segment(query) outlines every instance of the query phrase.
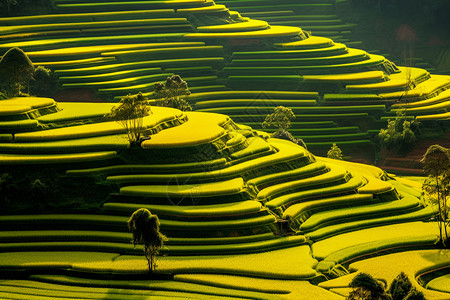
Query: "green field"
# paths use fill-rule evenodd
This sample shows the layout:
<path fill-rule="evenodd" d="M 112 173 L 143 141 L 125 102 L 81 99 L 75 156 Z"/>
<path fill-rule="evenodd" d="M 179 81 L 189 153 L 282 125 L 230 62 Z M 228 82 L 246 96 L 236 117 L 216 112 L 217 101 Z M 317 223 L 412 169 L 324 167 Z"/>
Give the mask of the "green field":
<path fill-rule="evenodd" d="M 23 13 L 0 17 L 0 56 L 13 47 L 20 47 L 36 66 L 49 68 L 60 83 L 48 97 L 20 95 L 12 97 L 1 91 L 0 119 L 0 299 L 346 299 L 351 279 L 359 272 L 366 272 L 387 284 L 403 270 L 428 299 L 449 299 L 450 254 L 440 243 L 436 208 L 421 199 L 421 182 L 386 173 L 382 168 L 357 162 L 375 162 L 380 154 L 376 134 L 400 111 L 408 121 L 421 121 L 417 135 L 446 142 L 450 109 L 450 78 L 419 67 L 397 66 L 384 52 L 358 49 L 363 43 L 351 38 L 360 24 L 346 22 L 342 15 L 351 0 L 279 0 L 157 0 L 56 0 L 46 13 L 31 15 Z M 145 207 L 159 218 L 161 232 L 168 238 L 157 257 L 157 268 L 151 273 L 141 245 L 134 245 L 126 223 L 132 212 Z M 141 119 L 142 141 L 132 142 L 123 122 L 110 119 L 109 113 L 125 95 L 141 93 L 151 99 L 143 105 L 150 113 Z M 190 111 L 158 106 L 154 87 L 176 73 L 188 83 Z M 277 128 L 263 128 L 262 121 L 279 106 L 289 107 L 295 115 L 288 130 L 308 147 L 270 136 Z M 399 158 L 383 151 L 394 170 L 409 170 L 408 158 Z M 343 149 L 345 161 L 323 157 L 334 143 Z M 427 149 L 422 143 L 412 154 L 416 174 L 422 175 L 418 152 Z M 37 79 L 30 78 L 15 87 L 27 93 Z"/>

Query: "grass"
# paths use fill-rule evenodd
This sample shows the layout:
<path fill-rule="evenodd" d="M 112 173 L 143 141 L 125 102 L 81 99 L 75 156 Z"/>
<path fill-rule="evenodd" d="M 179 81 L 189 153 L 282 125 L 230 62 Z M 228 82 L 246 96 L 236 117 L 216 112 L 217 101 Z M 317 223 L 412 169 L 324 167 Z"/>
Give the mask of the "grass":
<path fill-rule="evenodd" d="M 4 35 L 8 34 L 26 32 L 34 32 L 67 29 L 79 29 L 83 30 L 89 28 L 100 28 L 111 27 L 130 26 L 153 25 L 185 24 L 188 23 L 186 18 L 156 18 L 152 19 L 124 20 L 87 22 L 67 23 L 32 24 L 0 27 L 0 34 Z"/>
<path fill-rule="evenodd" d="M 397 215 L 420 209 L 421 207 L 419 200 L 412 197 L 406 197 L 403 199 L 385 203 L 378 203 L 370 204 L 348 208 L 343 208 L 320 212 L 313 215 L 308 219 L 302 223 L 299 229 L 303 232 L 307 232 L 335 224 L 358 220 L 369 220 L 367 219 L 383 216 Z"/>
<path fill-rule="evenodd" d="M 307 281 L 297 280 L 281 280 L 239 276 L 232 275 L 200 274 L 182 274 L 178 275 L 173 278 L 177 281 L 187 282 L 210 285 L 227 288 L 234 288 L 260 292 L 282 294 L 284 298 L 299 299 L 303 297 L 309 299 L 337 300 L 342 298 L 342 297 L 315 286 Z"/>
<path fill-rule="evenodd" d="M 287 182 L 274 185 L 263 189 L 259 191 L 257 197 L 258 201 L 266 202 L 278 197 L 282 195 L 289 194 L 302 190 L 303 191 L 315 186 L 322 185 L 343 179 L 347 178 L 347 172 L 344 168 L 338 167 L 332 167 L 328 172 L 319 175 L 297 180 Z"/>
<path fill-rule="evenodd" d="M 46 123 L 68 122 L 73 121 L 88 119 L 103 118 L 105 114 L 109 113 L 111 109 L 115 104 L 109 103 L 82 103 L 84 104 L 76 103 L 63 103 L 58 104 L 61 109 L 59 112 L 52 114 L 45 115 L 38 118 L 39 122 Z"/>
<path fill-rule="evenodd" d="M 448 274 L 436 278 L 427 283 L 426 288 L 429 289 L 442 292 L 450 293 L 450 274 Z"/>
<path fill-rule="evenodd" d="M 114 158 L 118 157 L 116 151 L 106 151 L 102 152 L 81 153 L 71 154 L 0 154 L 0 165 L 23 165 L 46 164 L 52 164 L 73 163 L 88 162 L 105 160 Z"/>
<path fill-rule="evenodd" d="M 147 149 L 152 148 L 168 148 L 192 146 L 196 145 L 209 143 L 218 138 L 226 134 L 226 131 L 220 125 L 227 123 L 228 117 L 216 114 L 206 114 L 190 113 L 186 113 L 190 122 L 186 122 L 179 126 L 167 129 L 155 135 L 149 140 L 143 142 L 142 147 Z"/>
<path fill-rule="evenodd" d="M 256 59 L 233 59 L 230 66 L 290 66 L 294 67 L 299 66 L 316 66 L 323 65 L 342 64 L 358 62 L 368 59 L 368 55 L 365 51 L 353 49 L 349 49 L 348 53 L 340 55 L 300 58 L 288 58 Z M 328 77 L 324 75 L 323 78 L 331 81 L 333 79 L 335 80 L 339 78 L 337 75 L 329 75 Z M 341 79 L 349 79 L 355 80 L 355 75 L 340 75 Z M 363 74 L 370 78 L 377 77 L 375 78 L 382 78 L 378 72 L 376 77 L 373 73 Z M 306 79 L 311 80 L 319 78 L 312 75 Z"/>
<path fill-rule="evenodd" d="M 305 200 L 312 197 L 316 197 L 320 195 L 325 195 L 343 193 L 348 193 L 353 191 L 357 188 L 362 185 L 362 179 L 359 177 L 352 177 L 348 182 L 332 186 L 313 189 L 293 193 L 281 196 L 273 199 L 264 204 L 270 209 L 274 209 L 278 207 L 283 208 L 287 208 L 291 205 Z M 285 218 L 286 216 L 282 217 Z"/>
<path fill-rule="evenodd" d="M 298 203 L 291 206 L 286 209 L 283 215 L 286 219 L 290 220 L 296 223 L 298 226 L 310 217 L 322 211 L 326 211 L 334 208 L 338 208 L 344 206 L 351 207 L 373 202 L 373 196 L 368 194 L 365 195 L 361 194 L 351 194 L 347 195 L 334 197 L 328 197 L 317 200 Z"/>
<path fill-rule="evenodd" d="M 400 239 L 404 237 L 411 237 L 431 235 L 438 236 L 438 229 L 437 225 L 433 223 L 417 222 L 406 223 L 378 226 L 370 228 L 357 230 L 350 232 L 337 235 L 314 243 L 312 249 L 315 259 L 322 260 L 336 252 L 367 243 L 371 243 L 382 240 L 391 240 Z"/>
<path fill-rule="evenodd" d="M 209 256 L 179 257 L 175 256 L 160 257 L 158 264 L 157 273 L 188 274 L 195 273 L 239 275 L 278 279 L 293 279 L 297 280 L 313 278 L 316 274 L 314 268 L 317 263 L 317 261 L 311 257 L 309 246 L 303 245 L 284 249 L 252 254 L 237 255 L 223 256 L 225 255 Z M 126 273 L 146 273 L 148 269 L 147 263 L 144 257 L 120 256 L 114 262 L 108 261 L 78 263 L 73 265 L 74 270 L 94 272 L 96 271 Z M 291 270 L 287 274 L 286 270 Z"/>
<path fill-rule="evenodd" d="M 98 136 L 81 138 L 64 140 L 39 141 L 35 142 L 24 142 L 4 143 L 0 143 L 0 151 L 5 155 L 8 153 L 19 155 L 20 153 L 25 158 L 27 154 L 31 155 L 42 154 L 43 157 L 47 155 L 50 159 L 52 152 L 54 157 L 59 156 L 64 157 L 64 154 L 71 153 L 74 159 L 76 159 L 77 153 L 80 153 L 80 162 L 87 154 L 82 152 L 107 151 L 116 151 L 129 148 L 129 141 L 126 134 L 120 134 L 122 135 L 104 136 Z M 67 135 L 62 138 L 73 138 L 73 136 Z"/>
<path fill-rule="evenodd" d="M 82 176 L 113 175 L 132 173 L 138 174 L 143 173 L 160 173 L 167 174 L 188 173 L 195 170 L 206 171 L 211 171 L 217 169 L 223 168 L 226 166 L 227 162 L 225 158 L 221 158 L 213 160 L 208 160 L 200 162 L 187 163 L 171 164 L 139 165 L 118 165 L 88 169 L 67 170 L 65 174 L 72 176 Z"/>
<path fill-rule="evenodd" d="M 328 289 L 338 286 L 342 287 L 348 285 L 354 276 L 359 272 L 364 272 L 384 281 L 390 283 L 401 271 L 407 274 L 415 287 L 424 293 L 426 299 L 435 300 L 448 298 L 448 294 L 425 289 L 418 283 L 416 278 L 422 274 L 448 266 L 448 260 L 449 250 L 436 249 L 434 250 L 413 250 L 379 256 L 358 261 L 350 264 L 350 268 L 351 274 L 331 281 L 321 283 L 319 286 Z"/>
<path fill-rule="evenodd" d="M 183 206 L 163 205 L 136 204 L 130 203 L 131 204 L 123 203 L 105 203 L 102 207 L 111 212 L 119 213 L 125 215 L 129 215 L 139 208 L 144 207 L 148 209 L 154 214 L 167 216 L 165 218 L 172 216 L 181 217 L 203 217 L 213 219 L 218 217 L 251 214 L 260 212 L 262 208 L 261 203 L 254 201 L 246 201 L 242 202 L 237 202 L 224 204 L 208 205 Z"/>
<path fill-rule="evenodd" d="M 323 239 L 328 237 L 360 228 L 365 228 L 384 225 L 389 224 L 402 223 L 425 220 L 429 220 L 431 216 L 435 215 L 435 211 L 430 207 L 426 207 L 426 208 L 412 212 L 395 216 L 388 216 L 376 218 L 365 220 L 360 220 L 339 224 L 329 226 L 304 234 L 311 239 L 316 242 Z"/>
<path fill-rule="evenodd" d="M 435 235 L 427 234 L 423 236 L 405 237 L 403 236 L 399 238 L 391 239 L 378 240 L 374 242 L 359 245 L 341 250 L 331 254 L 318 264 L 317 269 L 319 271 L 324 272 L 328 271 L 333 264 L 347 264 L 352 261 L 360 259 L 363 257 L 390 251 L 402 251 L 410 249 L 423 248 L 434 248 L 439 238 Z"/>
<path fill-rule="evenodd" d="M 246 22 L 240 22 L 221 25 L 201 26 L 197 27 L 197 32 L 238 32 L 242 31 L 245 32 L 259 30 L 263 30 L 269 27 L 268 23 L 264 21 L 251 19 Z"/>
<path fill-rule="evenodd" d="M 151 185 L 129 186 L 122 187 L 120 190 L 121 195 L 152 197 L 172 197 L 176 198 L 193 197 L 201 197 L 225 195 L 240 193 L 244 190 L 244 182 L 242 178 L 237 178 L 226 181 L 192 185 Z M 109 181 L 115 182 L 112 177 Z"/>
<path fill-rule="evenodd" d="M 188 33 L 183 36 L 189 39 L 218 39 L 243 38 L 247 39 L 252 38 L 261 38 L 280 37 L 284 37 L 299 36 L 301 33 L 301 29 L 293 27 L 283 26 L 279 26 L 273 25 L 268 29 L 251 31 L 235 32 L 211 32 L 213 33 L 205 32 Z"/>
<path fill-rule="evenodd" d="M 281 58 L 286 58 L 293 57 L 291 58 L 312 57 L 320 57 L 324 55 L 329 55 L 327 56 L 336 55 L 341 55 L 347 53 L 347 47 L 343 44 L 338 43 L 328 47 L 322 48 L 317 48 L 302 50 L 282 50 L 260 51 L 236 52 L 232 53 L 232 59 L 258 59 Z M 307 39 L 302 41 L 307 41 Z"/>

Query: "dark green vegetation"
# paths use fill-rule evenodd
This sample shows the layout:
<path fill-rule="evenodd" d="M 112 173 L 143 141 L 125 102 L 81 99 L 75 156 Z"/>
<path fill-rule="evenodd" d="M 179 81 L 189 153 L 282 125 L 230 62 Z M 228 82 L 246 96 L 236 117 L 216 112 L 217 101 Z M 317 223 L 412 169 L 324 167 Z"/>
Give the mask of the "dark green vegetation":
<path fill-rule="evenodd" d="M 439 145 L 433 145 L 428 148 L 421 161 L 424 167 L 424 171 L 429 177 L 422 187 L 428 200 L 435 204 L 437 203 L 439 211 L 438 220 L 441 242 L 447 246 L 449 237 L 448 230 L 450 223 L 449 208 L 447 200 L 450 194 L 450 149 L 447 149 Z"/>
<path fill-rule="evenodd" d="M 147 104 L 147 98 L 140 93 L 134 96 L 129 95 L 124 97 L 120 100 L 119 105 L 112 108 L 111 112 L 106 116 L 111 119 L 121 123 L 126 130 L 130 144 L 139 146 L 144 133 L 144 129 L 143 118 L 151 114 L 152 112 L 150 108 Z"/>
<path fill-rule="evenodd" d="M 191 94 L 190 93 L 186 81 L 182 80 L 179 75 L 173 75 L 166 79 L 165 83 L 156 83 L 154 95 L 155 99 L 155 105 L 165 107 L 170 107 L 178 109 L 182 111 L 189 111 L 193 109 L 186 100 L 187 96 Z"/>
<path fill-rule="evenodd" d="M 370 275 L 365 273 L 360 273 L 354 277 L 350 285 L 351 288 L 353 289 L 347 299 L 352 300 L 362 299 L 371 300 L 413 300 L 411 299 L 420 300 L 425 300 L 424 294 L 413 287 L 407 275 L 402 272 L 393 280 L 387 292 L 384 290 L 383 283 L 379 282 Z"/>
<path fill-rule="evenodd" d="M 160 223 L 157 215 L 152 215 L 148 209 L 142 208 L 137 210 L 133 213 L 128 221 L 128 226 L 129 230 L 133 233 L 133 244 L 143 244 L 144 246 L 143 250 L 145 255 L 148 262 L 149 271 L 152 272 L 156 267 L 156 257 L 164 243 L 168 240 L 160 231 Z"/>
<path fill-rule="evenodd" d="M 34 73 L 34 67 L 31 61 L 21 49 L 15 48 L 10 48 L 2 57 L 0 61 L 0 78 L 3 97 L 1 98 L 11 98 L 15 96 L 20 96 L 22 90 L 29 91 L 30 87 L 30 82 Z"/>

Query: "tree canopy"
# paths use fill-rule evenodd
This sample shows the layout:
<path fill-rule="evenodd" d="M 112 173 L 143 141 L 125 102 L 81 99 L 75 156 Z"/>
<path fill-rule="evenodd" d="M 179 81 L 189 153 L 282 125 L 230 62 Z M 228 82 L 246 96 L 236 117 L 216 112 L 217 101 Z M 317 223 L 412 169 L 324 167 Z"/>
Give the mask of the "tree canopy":
<path fill-rule="evenodd" d="M 10 49 L 5 53 L 0 61 L 0 80 L 2 84 L 4 91 L 12 96 L 19 96 L 23 87 L 28 86 L 29 88 L 29 83 L 34 73 L 34 68 L 33 64 L 26 54 L 20 49 L 16 47 Z"/>
<path fill-rule="evenodd" d="M 148 262 L 149 270 L 151 273 L 156 267 L 156 257 L 164 243 L 167 239 L 160 231 L 160 223 L 159 219 L 157 215 L 153 215 L 148 209 L 144 208 L 140 208 L 133 213 L 128 221 L 128 229 L 132 232 L 133 236 L 132 241 L 134 245 L 139 244 L 144 244 L 144 252 Z"/>
<path fill-rule="evenodd" d="M 295 116 L 291 109 L 283 106 L 279 106 L 275 108 L 274 107 L 274 112 L 266 116 L 266 117 L 262 125 L 263 127 L 264 128 L 273 126 L 274 127 L 278 128 L 280 130 L 286 130 L 290 128 L 291 122 L 295 117 Z"/>
<path fill-rule="evenodd" d="M 113 107 L 108 117 L 116 121 L 121 123 L 126 129 L 130 143 L 131 145 L 139 144 L 141 138 L 144 130 L 143 123 L 143 117 L 147 116 L 151 114 L 151 110 L 147 103 L 147 98 L 140 93 L 134 96 L 128 95 L 122 98 L 117 106 Z"/>
<path fill-rule="evenodd" d="M 182 79 L 179 75 L 172 75 L 171 77 L 167 77 L 165 83 L 160 82 L 155 84 L 154 89 L 155 104 L 158 106 L 175 108 L 184 111 L 189 111 L 193 109 L 187 101 L 186 97 L 190 95 L 190 92 L 188 88 L 187 82 Z"/>

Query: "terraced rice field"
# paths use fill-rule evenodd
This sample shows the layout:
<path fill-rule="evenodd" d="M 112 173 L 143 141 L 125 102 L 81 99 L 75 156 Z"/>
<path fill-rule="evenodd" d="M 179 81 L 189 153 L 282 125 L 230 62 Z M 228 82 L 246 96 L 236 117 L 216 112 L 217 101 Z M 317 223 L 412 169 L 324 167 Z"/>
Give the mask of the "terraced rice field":
<path fill-rule="evenodd" d="M 438 239 L 437 225 L 429 221 L 436 212 L 430 206 L 425 207 L 401 182 L 386 180 L 380 168 L 316 157 L 302 147 L 287 141 L 269 138 L 263 133 L 235 123 L 228 116 L 203 112 L 182 112 L 170 108 L 152 107 L 152 114 L 143 120 L 151 138 L 139 148 L 131 148 L 121 125 L 106 120 L 103 113 L 111 109 L 112 103 L 94 104 L 89 112 L 82 109 L 84 103 L 61 103 L 39 98 L 17 98 L 4 103 L 14 105 L 23 101 L 23 110 L 2 109 L 5 122 L 14 134 L 0 145 L 0 164 L 3 170 L 13 175 L 33 170 L 54 174 L 52 180 L 67 180 L 72 184 L 60 186 L 60 193 L 69 195 L 86 184 L 85 189 L 103 186 L 107 191 L 97 204 L 86 193 L 75 200 L 98 206 L 94 211 L 57 213 L 54 209 L 34 214 L 6 214 L 0 216 L 0 239 L 1 297 L 22 299 L 73 298 L 166 298 L 213 298 L 292 299 L 306 295 L 320 299 L 343 299 L 341 291 L 328 288 L 326 279 L 334 278 L 336 268 L 346 267 L 369 256 L 415 249 L 434 249 Z M 162 231 L 169 239 L 161 251 L 156 272 L 149 278 L 147 262 L 143 256 L 141 246 L 133 247 L 126 223 L 131 213 L 142 206 L 159 216 Z M 16 123 L 17 115 L 37 121 L 38 126 L 29 132 Z M 430 280 L 430 289 L 440 289 L 446 276 Z M 44 115 L 29 112 L 50 106 L 55 108 Z M 72 123 L 83 119 L 85 124 Z"/>
<path fill-rule="evenodd" d="M 358 270 L 389 281 L 404 270 L 430 299 L 448 299 L 449 258 L 445 251 L 436 250 L 438 237 L 434 208 L 419 201 L 420 188 L 386 177 L 381 169 L 355 163 L 326 159 L 312 154 L 324 154 L 334 142 L 351 156 L 363 150 L 364 158 L 372 159 L 375 149 L 373 135 L 407 105 L 407 118 L 425 122 L 432 120 L 448 126 L 450 78 L 419 69 L 397 66 L 383 56 L 357 49 L 358 43 L 348 39 L 354 25 L 341 22 L 335 14 L 335 0 L 277 2 L 275 12 L 273 1 L 263 0 L 212 0 L 112 1 L 55 0 L 55 12 L 49 15 L 0 18 L 0 54 L 15 46 L 24 49 L 36 66 L 47 66 L 59 76 L 62 86 L 61 100 L 78 90 L 89 89 L 105 103 L 62 102 L 47 98 L 17 98 L 0 102 L 0 164 L 2 172 L 28 182 L 23 188 L 43 197 L 21 210 L 22 198 L 1 198 L 8 213 L 0 215 L 0 298 L 35 299 L 96 298 L 273 299 L 345 299 L 349 283 Z M 152 106 L 152 114 L 143 120 L 145 134 L 151 136 L 138 149 L 129 145 L 124 128 L 104 117 L 124 94 L 141 92 L 152 97 L 154 85 L 177 73 L 188 82 L 193 113 Z M 141 247 L 132 247 L 126 223 L 132 211 L 145 206 L 159 216 L 167 242 L 161 253 L 155 273 L 150 277 Z M 280 104 L 291 108 L 296 116 L 290 132 L 305 141 L 310 151 L 287 141 L 270 138 L 260 127 L 264 117 Z"/>
<path fill-rule="evenodd" d="M 63 88 L 69 93 L 75 89 L 88 89 L 107 101 L 116 101 L 126 94 L 142 92 L 151 96 L 154 84 L 175 73 L 181 75 L 188 83 L 192 93 L 190 100 L 195 110 L 216 112 L 231 115 L 234 121 L 252 126 L 260 122 L 272 107 L 284 105 L 293 109 L 296 119 L 291 130 L 295 137 L 303 139 L 311 150 L 323 156 L 333 143 L 337 143 L 347 155 L 373 161 L 375 153 L 374 134 L 407 103 L 408 115 L 427 125 L 431 120 L 448 124 L 449 80 L 446 76 L 433 75 L 422 69 L 398 67 L 382 56 L 357 49 L 361 42 L 351 40 L 352 28 L 356 25 L 345 23 L 336 14 L 347 5 L 346 1 L 324 0 L 314 2 L 282 0 L 275 10 L 269 1 L 226 0 L 220 1 L 105 1 L 89 2 L 81 1 L 56 1 L 55 13 L 50 15 L 0 18 L 0 53 L 14 46 L 23 48 L 36 65 L 46 66 L 59 75 Z M 313 99 L 298 93 L 315 92 Z M 352 126 L 352 131 L 343 129 Z"/>

